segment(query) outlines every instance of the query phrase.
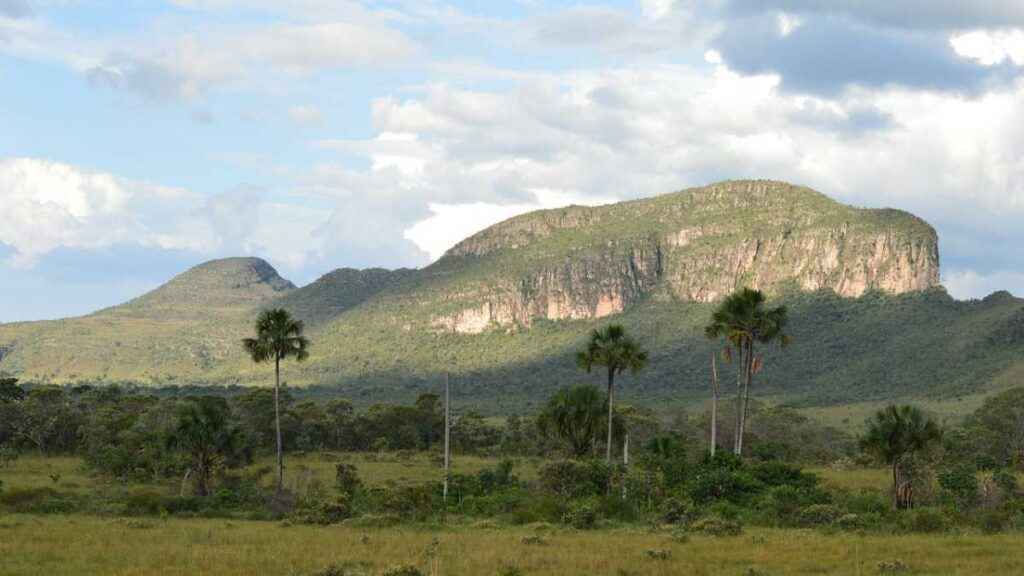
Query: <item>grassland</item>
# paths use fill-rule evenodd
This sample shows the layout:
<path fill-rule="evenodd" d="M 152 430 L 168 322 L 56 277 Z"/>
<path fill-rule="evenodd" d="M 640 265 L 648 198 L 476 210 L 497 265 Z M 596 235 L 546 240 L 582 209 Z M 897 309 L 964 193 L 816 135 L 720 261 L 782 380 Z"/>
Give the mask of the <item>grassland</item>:
<path fill-rule="evenodd" d="M 1024 572 L 1024 535 L 874 536 L 828 535 L 813 531 L 764 529 L 749 530 L 740 536 L 724 538 L 692 537 L 687 543 L 675 543 L 665 531 L 626 529 L 585 532 L 535 527 L 497 529 L 463 524 L 456 518 L 449 525 L 380 529 L 344 525 L 332 527 L 287 526 L 279 523 L 212 520 L 128 520 L 73 516 L 12 516 L 0 517 L 0 575 L 211 575 L 310 575 L 333 564 L 362 564 L 371 575 L 395 564 L 415 564 L 426 574 L 479 575 L 499 574 L 502 567 L 515 566 L 523 574 L 568 576 L 601 574 L 648 576 L 676 574 L 740 576 L 746 574 L 799 575 L 878 575 L 878 563 L 900 561 L 915 575 L 975 575 L 1018 574 Z M 542 533 L 545 545 L 525 545 L 523 537 Z M 648 550 L 670 550 L 667 560 L 648 558 Z"/>

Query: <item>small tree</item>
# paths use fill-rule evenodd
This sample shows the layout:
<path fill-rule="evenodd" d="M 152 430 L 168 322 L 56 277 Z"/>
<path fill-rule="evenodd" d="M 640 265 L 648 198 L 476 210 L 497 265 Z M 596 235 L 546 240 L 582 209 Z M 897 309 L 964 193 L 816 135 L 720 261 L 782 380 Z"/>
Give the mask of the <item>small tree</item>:
<path fill-rule="evenodd" d="M 255 324 L 256 337 L 243 339 L 243 344 L 253 361 L 257 363 L 273 361 L 275 366 L 275 417 L 277 460 L 278 471 L 276 489 L 279 494 L 283 488 L 283 448 L 280 417 L 280 362 L 290 357 L 300 362 L 307 358 L 309 342 L 303 335 L 304 326 L 301 321 L 293 319 L 287 311 L 282 309 L 272 309 L 261 312 Z"/>
<path fill-rule="evenodd" d="M 627 335 L 623 326 L 612 324 L 601 330 L 594 330 L 589 339 L 586 348 L 577 354 L 577 364 L 589 373 L 595 367 L 604 367 L 607 372 L 607 427 L 606 462 L 611 465 L 612 457 L 614 410 L 614 382 L 616 376 L 628 370 L 635 374 L 647 365 L 648 355 L 633 338 Z"/>
<path fill-rule="evenodd" d="M 572 457 L 582 458 L 590 454 L 596 438 L 604 427 L 607 416 L 605 412 L 607 399 L 596 386 L 580 385 L 561 389 L 550 398 L 537 419 L 538 429 L 542 436 L 556 437 L 568 443 Z M 621 428 L 620 419 L 616 418 L 616 423 Z"/>
<path fill-rule="evenodd" d="M 941 438 L 941 431 L 938 425 L 917 407 L 907 405 L 899 406 L 891 405 L 877 413 L 867 421 L 867 432 L 861 439 L 860 443 L 863 450 L 873 454 L 891 466 L 893 485 L 893 508 L 900 509 L 912 507 L 911 479 L 905 475 L 904 464 L 907 459 L 915 454 L 924 450 Z"/>
<path fill-rule="evenodd" d="M 205 396 L 187 399 L 179 408 L 177 424 L 168 440 L 168 446 L 181 450 L 187 454 L 190 464 L 190 470 L 194 475 L 196 496 L 208 496 L 209 486 L 213 473 L 235 454 L 237 449 L 238 431 L 230 424 L 228 404 L 224 398 Z"/>

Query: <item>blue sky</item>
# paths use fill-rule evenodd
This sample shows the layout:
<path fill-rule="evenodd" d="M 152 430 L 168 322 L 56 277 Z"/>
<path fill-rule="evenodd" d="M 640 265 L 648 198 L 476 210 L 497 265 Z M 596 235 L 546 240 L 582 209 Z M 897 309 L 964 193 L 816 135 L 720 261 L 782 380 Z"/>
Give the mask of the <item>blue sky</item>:
<path fill-rule="evenodd" d="M 914 0 L 650 0 L 599 2 L 390 0 L 170 0 L 166 1 L 0 0 L 0 277 L 4 278 L 0 322 L 77 315 L 123 301 L 206 259 L 243 254 L 262 256 L 299 285 L 339 266 L 423 266 L 464 235 L 521 211 L 569 203 L 598 203 L 652 195 L 726 178 L 766 177 L 808 184 L 851 205 L 906 208 L 929 220 L 940 232 L 945 284 L 957 298 L 979 297 L 1000 288 L 1024 295 L 1024 267 L 1016 252 L 1024 240 L 1024 81 L 1024 4 L 1013 0 L 973 3 Z"/>

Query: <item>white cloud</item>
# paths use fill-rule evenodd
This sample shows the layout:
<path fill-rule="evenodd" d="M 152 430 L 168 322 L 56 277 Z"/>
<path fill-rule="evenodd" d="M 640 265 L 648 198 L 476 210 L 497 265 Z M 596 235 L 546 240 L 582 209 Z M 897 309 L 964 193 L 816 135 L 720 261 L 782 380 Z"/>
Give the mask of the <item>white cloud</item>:
<path fill-rule="evenodd" d="M 784 12 L 780 12 L 777 16 L 777 23 L 780 36 L 785 37 L 790 35 L 804 24 L 804 19 L 798 16 L 788 14 Z"/>
<path fill-rule="evenodd" d="M 615 202 L 615 198 L 595 198 L 581 196 L 577 194 L 550 190 L 533 190 L 534 201 L 520 204 L 497 204 L 480 202 L 467 204 L 429 204 L 431 216 L 415 224 L 403 233 L 403 237 L 411 241 L 428 254 L 431 260 L 437 260 L 449 249 L 462 240 L 492 225 L 517 215 L 536 210 L 561 207 L 572 204 L 595 205 Z"/>
<path fill-rule="evenodd" d="M 1024 272 L 1003 270 L 982 274 L 970 269 L 964 270 L 948 270 L 943 275 L 942 282 L 952 296 L 958 299 L 979 299 L 1001 290 L 1008 291 L 1017 296 L 1024 295 Z"/>
<path fill-rule="evenodd" d="M 7 265 L 29 269 L 49 253 L 59 249 L 97 250 L 119 246 L 132 246 L 162 250 L 186 250 L 205 256 L 247 254 L 264 254 L 296 267 L 322 255 L 322 240 L 313 240 L 313 232 L 330 218 L 331 211 L 277 202 L 264 202 L 261 191 L 244 188 L 209 197 L 182 189 L 135 181 L 52 161 L 30 158 L 0 159 L 0 201 L 5 209 L 0 212 L 0 242 L 14 251 L 7 259 Z M 280 238 L 289 238 L 290 242 L 282 243 Z"/>
<path fill-rule="evenodd" d="M 1024 30 L 1018 29 L 1010 30 L 977 30 L 953 35 L 950 39 L 950 43 L 956 53 L 965 58 L 973 60 L 984 66 L 992 66 L 1000 64 L 1008 60 L 1018 66 L 1024 66 Z"/>

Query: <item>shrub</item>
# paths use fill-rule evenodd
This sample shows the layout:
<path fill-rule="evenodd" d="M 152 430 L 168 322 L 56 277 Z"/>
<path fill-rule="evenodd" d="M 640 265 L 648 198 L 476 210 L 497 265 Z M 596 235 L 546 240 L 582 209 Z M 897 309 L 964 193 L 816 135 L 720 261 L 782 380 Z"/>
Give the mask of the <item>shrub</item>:
<path fill-rule="evenodd" d="M 879 562 L 877 566 L 879 574 L 899 574 L 909 572 L 909 567 L 903 562 L 899 560 L 893 560 L 889 561 L 885 561 Z"/>
<path fill-rule="evenodd" d="M 355 562 L 345 562 L 338 564 L 334 564 L 312 574 L 311 576 L 367 576 L 370 572 L 370 568 L 368 564 Z"/>
<path fill-rule="evenodd" d="M 717 468 L 701 468 L 694 477 L 690 489 L 690 495 L 695 503 L 707 503 L 719 500 L 725 500 L 735 503 L 742 503 L 763 489 L 763 485 L 747 472 L 723 467 Z"/>
<path fill-rule="evenodd" d="M 897 518 L 897 525 L 899 529 L 905 532 L 922 533 L 937 533 L 947 531 L 950 527 L 949 519 L 940 510 L 933 508 L 920 508 L 906 511 L 899 514 Z"/>
<path fill-rule="evenodd" d="M 944 496 L 959 509 L 963 510 L 972 507 L 978 500 L 978 480 L 974 466 L 962 464 L 940 472 L 938 476 L 939 484 L 943 491 Z"/>
<path fill-rule="evenodd" d="M 592 504 L 585 502 L 577 502 L 572 504 L 563 516 L 562 521 L 576 529 L 583 530 L 593 528 L 597 522 L 597 512 Z"/>
<path fill-rule="evenodd" d="M 842 516 L 842 512 L 834 506 L 826 504 L 815 504 L 802 509 L 799 514 L 799 524 L 808 527 L 819 526 L 832 524 Z"/>
<path fill-rule="evenodd" d="M 423 572 L 414 565 L 406 564 L 394 565 L 389 567 L 382 572 L 381 576 L 424 576 Z"/>
<path fill-rule="evenodd" d="M 739 536 L 742 532 L 742 526 L 739 522 L 718 517 L 710 516 L 699 520 L 692 524 L 691 531 L 711 536 L 719 537 L 730 536 Z"/>
<path fill-rule="evenodd" d="M 525 545 L 529 545 L 542 546 L 547 544 L 547 540 L 541 536 L 537 535 L 529 535 L 522 538 L 521 543 Z"/>
<path fill-rule="evenodd" d="M 983 532 L 987 534 L 996 534 L 1005 531 L 1011 523 L 1011 516 L 1006 511 L 1000 510 L 990 510 L 982 513 L 978 520 L 978 525 Z"/>
<path fill-rule="evenodd" d="M 838 517 L 832 525 L 841 530 L 852 531 L 868 529 L 879 524 L 881 520 L 880 516 L 874 513 L 859 514 L 847 513 Z"/>
<path fill-rule="evenodd" d="M 294 514 L 294 519 L 299 522 L 307 524 L 328 525 L 337 523 L 352 517 L 353 514 L 349 499 L 343 495 L 331 500 L 323 500 L 312 498 L 302 501 Z"/>
<path fill-rule="evenodd" d="M 1004 492 L 1005 496 L 1010 497 L 1014 496 L 1018 489 L 1018 479 L 1017 475 L 1013 470 L 1005 469 L 1000 469 L 993 473 L 993 482 Z"/>
<path fill-rule="evenodd" d="M 58 514 L 73 513 L 79 508 L 79 504 L 72 495 L 60 493 L 50 487 L 40 487 L 36 488 L 28 488 L 10 489 L 0 494 L 0 504 L 13 512 L 37 514 Z"/>
<path fill-rule="evenodd" d="M 691 504 L 678 498 L 670 497 L 662 502 L 660 506 L 660 513 L 661 519 L 664 523 L 673 524 L 686 524 L 691 520 L 693 513 L 693 508 Z"/>
<path fill-rule="evenodd" d="M 362 487 L 362 483 L 358 475 L 357 469 L 354 465 L 346 463 L 338 463 L 336 467 L 335 481 L 335 485 L 338 491 L 342 494 L 350 497 L 356 493 Z"/>
<path fill-rule="evenodd" d="M 606 463 L 597 460 L 585 461 L 566 460 L 547 464 L 539 470 L 540 483 L 545 490 L 565 498 L 577 498 L 602 495 L 608 493 L 612 470 Z"/>

